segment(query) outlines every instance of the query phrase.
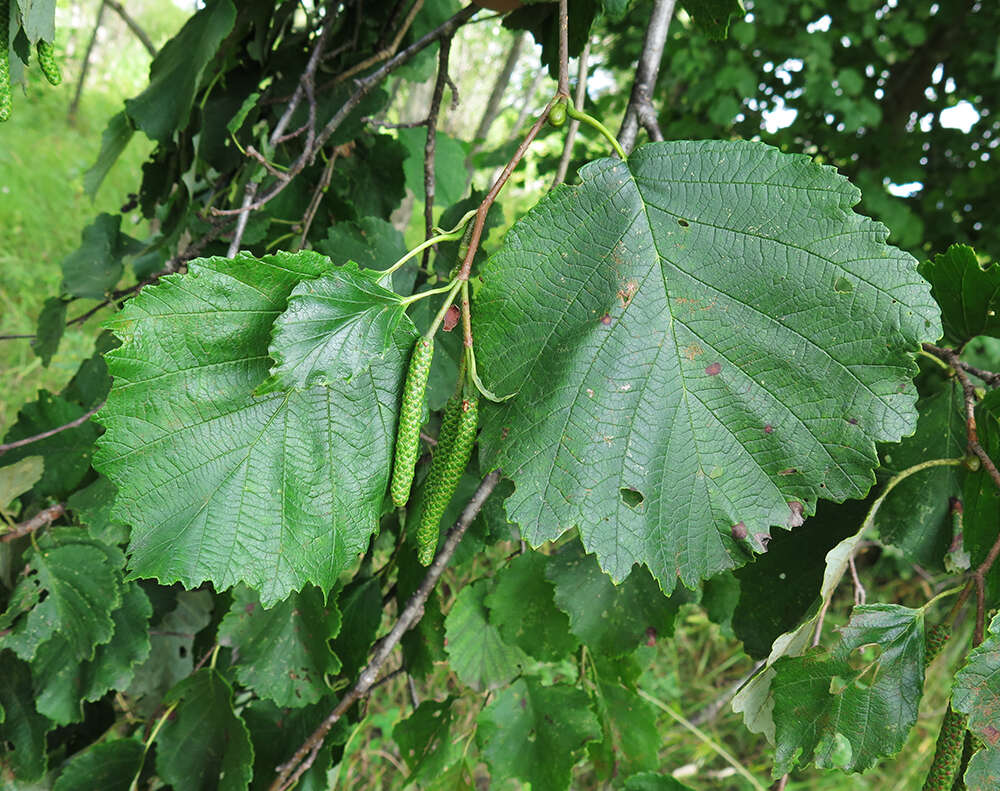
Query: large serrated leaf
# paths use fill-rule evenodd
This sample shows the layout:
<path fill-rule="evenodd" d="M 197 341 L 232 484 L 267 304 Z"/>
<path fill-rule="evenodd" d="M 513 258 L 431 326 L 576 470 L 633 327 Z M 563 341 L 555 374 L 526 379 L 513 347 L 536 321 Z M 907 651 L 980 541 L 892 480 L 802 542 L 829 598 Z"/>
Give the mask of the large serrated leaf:
<path fill-rule="evenodd" d="M 220 624 L 218 638 L 220 644 L 235 648 L 236 676 L 242 684 L 255 692 L 258 696 L 272 700 L 280 706 L 299 707 L 314 703 L 327 693 L 326 674 L 334 675 L 340 670 L 340 661 L 330 649 L 329 640 L 340 631 L 340 612 L 332 602 L 325 602 L 323 592 L 311 585 L 269 609 L 260 606 L 257 596 L 245 588 L 239 588 L 234 594 L 232 607 Z"/>
<path fill-rule="evenodd" d="M 1000 614 L 992 620 L 985 640 L 968 654 L 965 664 L 956 675 L 952 695 L 952 705 L 955 710 L 968 716 L 968 728 L 990 748 L 1000 751 Z"/>
<path fill-rule="evenodd" d="M 915 721 L 924 681 L 924 649 L 923 612 L 896 605 L 878 604 L 856 606 L 849 624 L 841 630 L 842 639 L 829 656 L 810 654 L 779 659 L 774 665 L 774 721 L 776 728 L 775 778 L 799 765 L 813 760 L 818 767 L 858 772 L 868 769 L 881 757 L 898 753 Z"/>
<path fill-rule="evenodd" d="M 887 229 L 850 211 L 860 193 L 830 168 L 751 142 L 701 141 L 650 144 L 637 150 L 626 163 L 608 159 L 591 163 L 581 171 L 582 185 L 553 192 L 515 226 L 487 265 L 473 312 L 479 366 L 491 391 L 519 395 L 504 405 L 484 409 L 481 442 L 484 466 L 500 467 L 517 485 L 505 508 L 534 546 L 578 525 L 584 544 L 615 579 L 623 579 L 636 562 L 645 562 L 667 592 L 679 577 L 686 586 L 747 561 L 741 535 L 758 548 L 772 526 L 794 526 L 820 497 L 836 500 L 863 496 L 872 485 L 876 441 L 895 441 L 915 428 L 914 351 L 940 334 L 938 310 L 911 257 L 884 244 Z"/>
<path fill-rule="evenodd" d="M 398 354 L 408 354 L 418 333 L 407 315 L 401 297 L 378 282 L 383 273 L 361 268 L 351 262 L 315 280 L 304 281 L 294 288 L 288 299 L 288 308 L 275 320 L 269 352 L 275 363 L 272 376 L 258 392 L 268 392 L 287 389 L 303 389 L 316 385 L 332 385 L 338 380 L 346 380 L 376 364 L 381 365 L 392 346 Z"/>
<path fill-rule="evenodd" d="M 25 570 L 13 592 L 7 609 L 0 617 L 0 630 L 8 631 L 0 639 L 0 649 L 9 648 L 24 660 L 33 660 L 40 646 L 56 635 L 63 642 L 67 659 L 89 660 L 94 658 L 95 648 L 111 640 L 115 628 L 111 613 L 121 604 L 120 568 L 125 563 L 120 551 L 94 541 L 79 531 L 64 528 L 52 530 L 41 537 L 28 556 Z"/>
<path fill-rule="evenodd" d="M 496 698 L 479 715 L 477 737 L 495 785 L 500 785 L 501 778 L 516 778 L 529 782 L 535 791 L 561 791 L 569 785 L 571 768 L 586 744 L 600 738 L 601 730 L 585 693 L 568 685 L 543 686 L 533 677 L 518 680 L 497 694 Z"/>
<path fill-rule="evenodd" d="M 309 582 L 329 590 L 375 532 L 388 477 L 404 358 L 389 351 L 381 363 L 345 382 L 258 397 L 253 392 L 268 377 L 270 329 L 296 284 L 330 269 L 329 259 L 309 253 L 192 261 L 187 275 L 169 277 L 137 297 L 109 324 L 124 344 L 106 355 L 115 384 L 98 419 L 108 428 L 94 460 L 97 466 L 118 488 L 114 517 L 132 526 L 129 550 L 133 574 L 193 587 L 208 579 L 220 590 L 242 581 L 259 592 L 266 607 Z"/>

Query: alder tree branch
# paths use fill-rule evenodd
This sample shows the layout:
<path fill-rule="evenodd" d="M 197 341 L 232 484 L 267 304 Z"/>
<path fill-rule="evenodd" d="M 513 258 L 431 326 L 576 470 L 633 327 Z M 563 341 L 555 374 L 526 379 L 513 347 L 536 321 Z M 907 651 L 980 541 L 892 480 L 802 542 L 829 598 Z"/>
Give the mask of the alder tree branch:
<path fill-rule="evenodd" d="M 212 214 L 218 216 L 230 216 L 258 210 L 283 191 L 302 170 L 313 161 L 318 152 L 368 93 L 385 79 L 389 74 L 407 63 L 417 54 L 431 44 L 452 34 L 479 10 L 476 5 L 470 5 L 457 13 L 449 19 L 394 56 L 374 72 L 355 82 L 356 89 L 317 135 L 311 131 L 301 153 L 268 193 L 249 204 L 236 209 L 210 209 Z M 308 96 L 313 90 L 312 84 L 307 81 L 304 88 Z"/>
<path fill-rule="evenodd" d="M 657 113 L 652 103 L 652 97 L 657 80 L 667 34 L 674 10 L 676 0 L 656 0 L 645 34 L 642 50 L 637 64 L 636 75 L 627 109 L 617 138 L 627 154 L 634 148 L 639 127 L 643 127 L 654 141 L 664 140 L 658 124 Z"/>
<path fill-rule="evenodd" d="M 480 243 L 487 213 L 503 187 L 546 121 L 554 101 L 554 98 L 544 108 L 510 160 L 481 203 L 476 214 L 468 249 L 457 277 L 461 280 L 468 280 L 475 255 Z"/>
<path fill-rule="evenodd" d="M 328 161 L 302 221 L 302 229 L 297 249 L 302 249 L 305 245 L 310 229 L 323 197 L 326 193 L 332 180 L 332 175 L 341 151 L 341 146 L 337 146 Z"/>
<path fill-rule="evenodd" d="M 0 455 L 8 451 L 34 443 L 55 435 L 62 432 L 79 426 L 86 422 L 104 406 L 104 401 L 102 403 L 86 412 L 77 418 L 61 426 L 42 432 L 38 434 L 4 444 L 0 444 Z"/>
<path fill-rule="evenodd" d="M 558 26 L 559 42 L 559 62 L 557 95 L 564 97 L 569 97 L 568 37 L 568 0 L 559 0 Z"/>
<path fill-rule="evenodd" d="M 552 187 L 561 184 L 565 179 L 572 156 L 573 147 L 580 124 L 579 120 L 571 118 L 567 128 L 566 136 L 562 153 Z M 576 91 L 573 99 L 575 107 L 582 109 L 586 98 L 586 85 L 588 74 L 588 66 L 591 44 L 588 40 L 579 58 Z"/>
<path fill-rule="evenodd" d="M 30 534 L 54 521 L 65 514 L 65 504 L 56 504 L 45 509 L 29 519 L 15 526 L 10 531 L 0 535 L 0 542 L 9 542 Z"/>
<path fill-rule="evenodd" d="M 424 204 L 425 240 L 432 236 L 433 220 L 433 210 L 436 188 L 436 133 L 445 86 L 450 82 L 448 74 L 450 52 L 453 36 L 449 35 L 441 40 L 439 55 L 438 71 L 428 115 L 425 121 L 426 137 L 424 152 L 424 178 L 425 200 Z M 426 248 L 422 256 L 422 268 L 427 269 L 431 248 Z"/>
<path fill-rule="evenodd" d="M 979 441 L 975 415 L 975 408 L 977 399 L 975 387 L 967 375 L 965 366 L 959 358 L 958 353 L 953 349 L 926 343 L 921 348 L 945 362 L 952 368 L 963 390 L 966 421 L 967 447 L 969 453 L 973 454 L 977 457 L 995 485 L 1000 489 L 1000 472 Z M 968 599 L 974 590 L 977 595 L 975 625 L 972 643 L 973 647 L 980 645 L 984 638 L 985 614 L 985 579 L 1000 554 L 1000 533 L 981 564 L 971 572 L 970 578 L 951 611 L 949 619 L 955 616 Z"/>
<path fill-rule="evenodd" d="M 141 42 L 151 57 L 156 57 L 157 50 L 151 39 L 144 30 L 117 0 L 104 0 L 104 4 L 112 9 L 118 15 Z"/>
<path fill-rule="evenodd" d="M 403 23 L 398 30 L 391 44 L 373 55 L 348 69 L 323 86 L 324 89 L 340 83 L 368 68 L 393 56 L 397 51 L 402 39 L 411 26 L 416 16 L 422 8 L 424 0 L 416 0 L 410 10 Z"/>
<path fill-rule="evenodd" d="M 395 624 L 388 634 L 376 643 L 370 661 L 360 674 L 356 682 L 315 730 L 303 743 L 288 762 L 278 767 L 278 774 L 268 791 L 285 791 L 295 785 L 300 777 L 311 767 L 330 729 L 354 703 L 366 697 L 378 681 L 380 671 L 404 634 L 422 618 L 424 606 L 470 524 L 475 518 L 501 478 L 501 472 L 497 470 L 490 473 L 484 478 L 470 500 L 466 504 L 457 522 L 448 532 L 425 577 L 400 614 Z"/>

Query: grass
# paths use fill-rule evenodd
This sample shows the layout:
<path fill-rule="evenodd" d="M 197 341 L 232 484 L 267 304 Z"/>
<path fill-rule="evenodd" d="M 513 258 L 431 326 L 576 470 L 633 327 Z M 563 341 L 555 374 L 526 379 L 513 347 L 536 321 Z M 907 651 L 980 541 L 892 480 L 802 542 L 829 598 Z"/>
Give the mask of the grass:
<path fill-rule="evenodd" d="M 101 41 L 94 54 L 74 125 L 66 117 L 78 80 L 81 58 L 99 3 L 95 1 L 57 10 L 57 52 L 62 62 L 64 80 L 59 87 L 48 86 L 35 68 L 29 68 L 27 94 L 15 86 L 12 119 L 0 125 L 0 280 L 0 334 L 34 334 L 38 315 L 45 300 L 60 293 L 62 259 L 79 246 L 81 231 L 102 211 L 118 213 L 128 193 L 138 191 L 141 164 L 153 146 L 143 135 L 137 133 L 93 201 L 83 191 L 82 176 L 97 157 L 106 120 L 121 109 L 123 99 L 139 92 L 147 81 L 150 57 L 114 14 L 105 13 Z M 60 390 L 75 372 L 80 362 L 92 354 L 93 340 L 98 333 L 103 311 L 83 325 L 70 327 L 48 369 L 35 356 L 28 339 L 0 340 L 0 378 L 5 388 L 0 404 L 0 438 L 11 427 L 22 404 L 35 399 L 38 389 Z M 128 7 L 159 45 L 177 30 L 189 13 L 173 5 L 139 0 Z M 135 211 L 123 217 L 122 232 L 144 236 L 144 223 Z M 97 303 L 79 300 L 70 306 L 69 317 L 78 316 Z"/>

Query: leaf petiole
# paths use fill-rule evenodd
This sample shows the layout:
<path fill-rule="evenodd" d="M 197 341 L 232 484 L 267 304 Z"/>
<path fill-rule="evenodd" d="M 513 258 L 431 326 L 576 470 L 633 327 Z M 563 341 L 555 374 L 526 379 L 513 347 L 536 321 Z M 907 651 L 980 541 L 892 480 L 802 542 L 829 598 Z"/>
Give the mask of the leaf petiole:
<path fill-rule="evenodd" d="M 456 281 L 452 281 L 442 287 L 417 293 L 401 299 L 400 304 L 406 307 L 422 299 L 436 294 L 448 292 L 453 289 Z"/>
<path fill-rule="evenodd" d="M 448 310 L 451 306 L 456 296 L 462 285 L 463 281 L 457 280 L 448 286 L 448 294 L 430 327 L 424 337 L 432 339 L 443 320 Z"/>
<path fill-rule="evenodd" d="M 576 109 L 571 99 L 566 97 L 566 111 L 569 117 L 587 124 L 599 131 L 610 143 L 622 161 L 626 161 L 627 157 L 622 147 L 616 138 L 605 125 L 595 118 L 580 110 Z"/>
<path fill-rule="evenodd" d="M 460 239 L 469 220 L 477 213 L 474 209 L 464 215 L 456 226 L 450 230 L 439 233 L 424 241 L 408 252 L 387 269 L 383 273 L 380 279 L 384 280 L 409 260 L 429 247 L 444 241 L 452 241 Z"/>

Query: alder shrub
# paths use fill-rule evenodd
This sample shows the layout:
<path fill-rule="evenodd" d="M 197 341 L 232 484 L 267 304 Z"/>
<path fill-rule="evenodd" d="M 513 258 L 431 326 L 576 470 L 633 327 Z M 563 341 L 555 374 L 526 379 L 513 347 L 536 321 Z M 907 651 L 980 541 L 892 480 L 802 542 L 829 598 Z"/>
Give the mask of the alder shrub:
<path fill-rule="evenodd" d="M 996 703 L 1000 696 L 999 535 L 1000 374 L 993 372 L 1000 274 L 963 243 L 918 260 L 887 243 L 888 227 L 853 211 L 861 192 L 831 165 L 751 139 L 659 140 L 657 71 L 673 3 L 657 2 L 630 29 L 639 65 L 618 77 L 625 120 L 618 138 L 595 115 L 597 107 L 570 80 L 570 63 L 606 23 L 629 28 L 628 3 L 544 3 L 513 10 L 504 25 L 531 32 L 558 85 L 510 145 L 475 149 L 440 130 L 455 39 L 488 13 L 446 2 L 338 4 L 208 0 L 154 56 L 148 87 L 111 119 L 85 185 L 92 194 L 137 131 L 155 142 L 135 198 L 153 233 L 141 241 L 124 234 L 121 215 L 100 214 L 63 265 L 63 291 L 46 301 L 33 347 L 46 365 L 56 351 L 73 301 L 95 299 L 104 332 L 67 387 L 24 405 L 0 448 L 0 507 L 9 526 L 0 543 L 0 776 L 11 789 L 326 789 L 371 726 L 367 707 L 405 675 L 412 696 L 390 735 L 406 767 L 397 784 L 450 789 L 512 780 L 538 791 L 569 788 L 686 789 L 659 760 L 658 714 L 674 710 L 641 687 L 640 646 L 670 640 L 680 606 L 702 603 L 763 663 L 731 702 L 750 730 L 773 745 L 770 780 L 739 766 L 739 787 L 758 788 L 808 768 L 860 773 L 898 754 L 916 721 L 928 664 L 949 638 L 963 645 L 942 655 L 953 690 L 924 788 L 1000 788 Z M 51 4 L 12 0 L 9 56 L 16 77 L 37 57 L 47 76 L 59 74 Z M 931 578 L 922 601 L 894 602 L 892 588 L 864 588 L 853 558 L 870 541 Z M 541 139 L 565 146 L 576 173 L 516 218 L 502 213 L 512 176 L 530 165 L 552 180 L 556 160 L 538 153 Z M 684 0 L 684 24 L 725 59 L 727 27 L 739 4 Z M 390 219 L 409 185 L 423 205 L 422 241 L 409 249 Z M 395 98 L 428 83 L 419 124 L 387 124 Z M 843 579 L 856 590 L 853 609 L 833 597 Z M 846 626 L 823 628 L 832 607 Z"/>

